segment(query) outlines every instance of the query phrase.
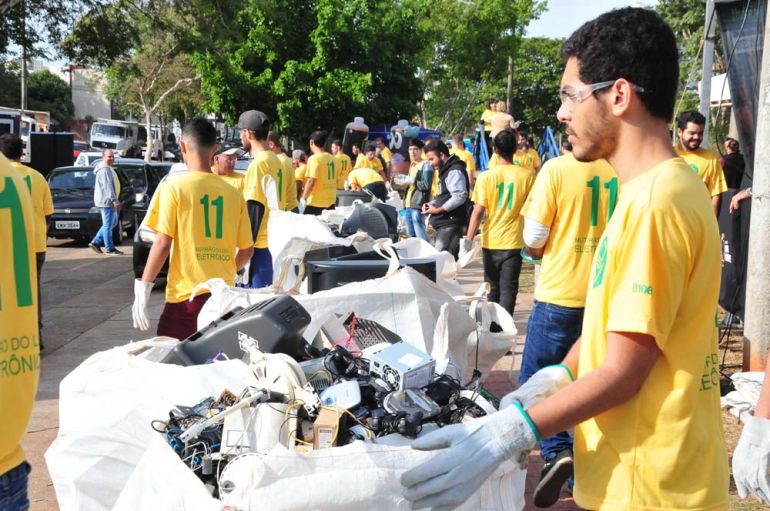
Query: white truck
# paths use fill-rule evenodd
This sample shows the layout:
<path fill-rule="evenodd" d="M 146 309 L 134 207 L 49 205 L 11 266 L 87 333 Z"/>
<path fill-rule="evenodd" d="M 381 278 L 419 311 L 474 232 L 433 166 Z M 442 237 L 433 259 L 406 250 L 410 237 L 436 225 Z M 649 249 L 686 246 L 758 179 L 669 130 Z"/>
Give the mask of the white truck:
<path fill-rule="evenodd" d="M 128 121 L 99 119 L 92 124 L 90 134 L 90 144 L 92 148 L 100 150 L 105 149 L 111 149 L 115 152 L 116 156 L 125 157 L 139 157 L 141 154 L 141 149 L 138 138 L 139 132 L 139 127 L 136 121 Z"/>
<path fill-rule="evenodd" d="M 21 161 L 26 163 L 30 163 L 30 133 L 38 131 L 47 131 L 49 126 L 50 116 L 49 112 L 39 111 L 24 110 L 4 107 L 0 107 L 0 134 L 9 133 L 15 134 L 22 139 L 24 147 L 24 153 Z"/>

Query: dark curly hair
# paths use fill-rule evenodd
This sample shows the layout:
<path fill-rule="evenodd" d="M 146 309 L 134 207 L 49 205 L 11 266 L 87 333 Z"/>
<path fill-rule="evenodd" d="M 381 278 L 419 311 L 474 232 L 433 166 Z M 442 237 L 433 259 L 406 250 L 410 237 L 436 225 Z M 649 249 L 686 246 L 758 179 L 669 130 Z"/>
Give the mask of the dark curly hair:
<path fill-rule="evenodd" d="M 687 129 L 687 124 L 691 123 L 702 126 L 706 124 L 706 118 L 700 112 L 696 111 L 685 111 L 680 114 L 677 120 L 677 125 L 678 129 L 683 130 Z"/>
<path fill-rule="evenodd" d="M 670 122 L 673 116 L 679 75 L 678 52 L 676 39 L 670 27 L 655 11 L 641 8 L 622 8 L 605 13 L 581 26 L 562 46 L 561 54 L 564 62 L 573 57 L 579 61 L 580 79 L 587 84 L 623 78 L 645 90 L 638 95 L 649 113 Z"/>

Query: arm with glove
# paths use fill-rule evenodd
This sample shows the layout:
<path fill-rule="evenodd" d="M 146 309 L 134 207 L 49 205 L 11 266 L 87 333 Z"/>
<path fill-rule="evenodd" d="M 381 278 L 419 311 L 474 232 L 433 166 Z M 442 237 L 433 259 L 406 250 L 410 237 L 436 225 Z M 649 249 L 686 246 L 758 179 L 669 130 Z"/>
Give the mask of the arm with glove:
<path fill-rule="evenodd" d="M 770 362 L 766 366 L 762 390 L 753 415 L 748 415 L 743 418 L 744 426 L 741 436 L 732 458 L 732 470 L 739 496 L 744 499 L 751 493 L 764 503 L 770 506 Z"/>
<path fill-rule="evenodd" d="M 156 239 L 152 247 L 141 279 L 134 280 L 134 302 L 132 307 L 133 327 L 142 331 L 148 330 L 150 326 L 148 314 L 148 305 L 152 289 L 154 285 L 154 281 L 164 264 L 169 255 L 172 241 L 171 237 L 160 232 L 156 232 Z"/>
<path fill-rule="evenodd" d="M 508 459 L 525 465 L 529 453 L 543 437 L 562 431 L 627 401 L 637 393 L 651 370 L 660 353 L 653 337 L 644 334 L 609 332 L 607 340 L 607 354 L 605 362 L 601 367 L 572 383 L 572 374 L 576 372 L 580 341 L 575 344 L 561 365 L 544 367 L 517 390 L 503 398 L 500 411 L 472 423 L 455 425 L 441 429 L 415 441 L 411 447 L 422 450 L 448 449 L 429 461 L 404 473 L 401 479 L 405 498 L 413 503 L 414 508 L 429 507 L 442 510 L 454 509 L 472 496 L 500 463 Z"/>

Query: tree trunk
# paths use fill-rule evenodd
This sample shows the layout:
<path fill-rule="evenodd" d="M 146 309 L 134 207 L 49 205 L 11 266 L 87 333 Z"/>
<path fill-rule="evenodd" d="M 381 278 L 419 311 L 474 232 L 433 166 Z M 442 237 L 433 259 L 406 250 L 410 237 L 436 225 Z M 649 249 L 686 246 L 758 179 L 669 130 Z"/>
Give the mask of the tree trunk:
<path fill-rule="evenodd" d="M 147 135 L 146 146 L 145 161 L 150 162 L 152 157 L 153 145 L 154 140 L 152 136 L 151 127 L 151 119 L 153 111 L 147 108 L 144 109 L 145 117 L 145 124 Z"/>
<path fill-rule="evenodd" d="M 513 115 L 512 97 L 513 67 L 513 57 L 509 55 L 508 60 L 508 78 L 507 85 L 506 98 L 507 110 L 508 114 Z"/>

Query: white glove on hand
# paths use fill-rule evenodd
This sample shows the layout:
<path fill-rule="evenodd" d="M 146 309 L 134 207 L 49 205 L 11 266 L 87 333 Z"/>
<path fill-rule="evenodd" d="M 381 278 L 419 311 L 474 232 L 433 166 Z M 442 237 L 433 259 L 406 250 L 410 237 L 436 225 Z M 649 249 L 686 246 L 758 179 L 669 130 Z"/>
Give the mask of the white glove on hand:
<path fill-rule="evenodd" d="M 529 380 L 516 390 L 503 397 L 500 402 L 500 409 L 504 409 L 514 402 L 520 403 L 524 409 L 528 409 L 544 400 L 570 384 L 575 380 L 569 368 L 561 364 L 544 367 L 536 372 Z"/>
<path fill-rule="evenodd" d="M 306 209 L 306 205 L 307 205 L 306 199 L 302 198 L 300 198 L 298 202 L 298 210 L 300 214 L 304 214 L 304 210 Z"/>
<path fill-rule="evenodd" d="M 431 508 L 435 510 L 448 510 L 458 506 L 474 494 L 501 463 L 509 459 L 525 467 L 529 451 L 536 446 L 540 439 L 535 427 L 528 416 L 519 405 L 515 404 L 491 415 L 466 424 L 457 424 L 443 428 L 414 441 L 411 445 L 414 449 L 425 450 L 448 449 L 430 460 L 402 474 L 400 483 L 405 487 L 404 498 L 410 501 L 413 509 Z"/>
<path fill-rule="evenodd" d="M 466 238 L 461 238 L 459 248 L 458 261 L 464 259 L 467 255 L 473 248 L 473 241 Z"/>
<path fill-rule="evenodd" d="M 148 330 L 150 326 L 147 309 L 150 296 L 154 283 L 152 282 L 146 282 L 136 279 L 134 282 L 134 302 L 132 307 L 133 323 L 133 327 L 142 331 Z"/>
<path fill-rule="evenodd" d="M 733 455 L 732 462 L 732 470 L 739 496 L 744 499 L 751 493 L 766 504 L 770 505 L 770 420 L 752 416 L 745 416 L 744 420 L 745 424 L 739 441 Z"/>
<path fill-rule="evenodd" d="M 393 176 L 393 181 L 395 185 L 402 186 L 408 186 L 414 184 L 414 178 L 408 175 L 402 174 L 397 174 Z"/>

